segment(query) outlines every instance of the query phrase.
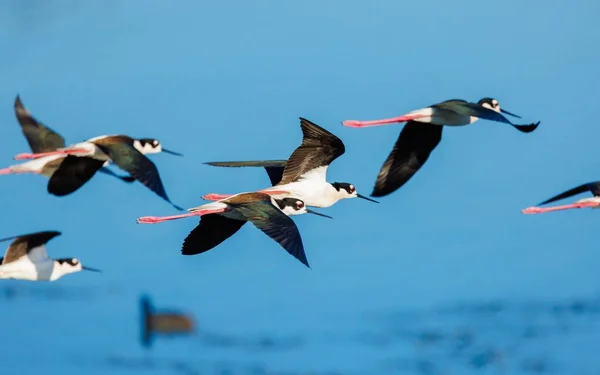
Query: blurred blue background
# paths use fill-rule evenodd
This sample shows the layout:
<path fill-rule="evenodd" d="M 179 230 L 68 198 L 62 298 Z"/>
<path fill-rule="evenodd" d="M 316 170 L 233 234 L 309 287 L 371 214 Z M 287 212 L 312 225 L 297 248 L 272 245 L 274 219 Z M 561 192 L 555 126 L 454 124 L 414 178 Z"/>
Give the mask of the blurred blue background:
<path fill-rule="evenodd" d="M 77 256 L 85 264 L 105 270 L 103 274 L 79 273 L 50 284 L 3 281 L 19 297 L 0 299 L 2 369 L 7 371 L 76 374 L 128 373 L 129 366 L 116 367 L 110 357 L 201 362 L 210 366 L 231 361 L 257 364 L 243 373 L 278 371 L 387 374 L 400 369 L 379 367 L 388 358 L 417 356 L 411 343 L 386 350 L 363 346 L 350 338 L 372 324 L 366 315 L 409 310 L 422 312 L 459 302 L 512 301 L 568 301 L 574 297 L 591 298 L 598 290 L 598 214 L 591 209 L 527 216 L 519 211 L 575 185 L 600 179 L 599 161 L 594 157 L 600 130 L 594 119 L 598 104 L 600 26 L 596 23 L 600 8 L 598 1 L 391 1 L 216 2 L 202 1 L 6 1 L 0 2 L 0 130 L 2 167 L 12 164 L 14 154 L 30 151 L 14 116 L 13 103 L 17 92 L 33 115 L 73 143 L 105 133 L 159 138 L 166 147 L 186 154 L 184 159 L 164 154 L 152 156 L 172 201 L 187 208 L 202 204 L 201 195 L 211 192 L 230 193 L 255 190 L 270 185 L 263 169 L 226 169 L 201 165 L 207 161 L 287 158 L 301 140 L 298 116 L 303 116 L 332 131 L 344 141 L 347 152 L 331 165 L 328 180 L 353 182 L 361 193 L 369 195 L 380 167 L 395 142 L 402 124 L 358 130 L 340 126 L 343 119 L 370 119 L 394 116 L 453 97 L 475 101 L 487 95 L 497 98 L 505 109 L 542 124 L 533 134 L 522 134 L 503 124 L 483 121 L 472 126 L 446 129 L 442 141 L 425 166 L 409 183 L 377 205 L 359 199 L 342 201 L 325 211 L 334 221 L 308 215 L 296 217 L 312 269 L 305 268 L 250 224 L 216 249 L 195 257 L 180 256 L 181 242 L 198 221 L 191 218 L 152 226 L 135 224 L 138 216 L 171 214 L 175 210 L 144 187 L 99 174 L 75 194 L 60 199 L 46 194 L 46 178 L 32 175 L 1 176 L 1 237 L 43 230 L 61 230 L 63 235 L 49 243 L 50 256 Z M 141 292 L 151 293 L 157 306 L 176 307 L 194 314 L 200 325 L 198 338 L 158 341 L 150 352 L 138 346 L 137 298 Z M 600 338 L 594 333 L 583 338 L 537 340 L 531 349 L 563 370 L 575 363 L 591 373 L 600 368 L 591 340 Z M 301 337 L 304 346 L 288 351 L 264 351 L 206 341 L 209 335 Z M 174 366 L 140 368 L 149 373 L 200 373 Z M 467 361 L 452 373 L 476 371 Z M 477 318 L 460 315 L 465 324 L 476 324 Z M 516 313 L 510 324 L 521 325 L 523 316 Z M 409 317 L 395 317 L 414 328 Z M 420 367 L 401 371 L 430 373 Z"/>

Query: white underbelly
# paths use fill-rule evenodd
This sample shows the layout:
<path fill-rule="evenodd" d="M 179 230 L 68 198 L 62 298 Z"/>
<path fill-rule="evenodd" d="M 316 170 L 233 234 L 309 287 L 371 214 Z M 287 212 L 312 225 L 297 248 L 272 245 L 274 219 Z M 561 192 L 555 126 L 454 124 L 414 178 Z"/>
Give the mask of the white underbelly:
<path fill-rule="evenodd" d="M 301 200 L 308 206 L 324 208 L 332 205 L 338 200 L 331 196 L 331 190 L 335 190 L 328 182 L 317 182 L 313 180 L 305 180 L 284 185 L 272 187 L 273 190 L 284 190 L 290 193 L 288 194 L 283 194 L 273 195 L 274 198 L 280 199 L 289 197 L 297 198 Z"/>
<path fill-rule="evenodd" d="M 600 208 L 600 197 L 590 197 L 588 198 L 584 198 L 577 201 L 576 203 L 595 203 L 599 205 L 591 208 L 597 209 L 595 208 Z"/>
<path fill-rule="evenodd" d="M 0 266 L 0 279 L 16 279 L 34 281 L 49 280 L 53 269 L 53 263 L 52 261 L 35 264 L 25 259 L 19 260 Z"/>
<path fill-rule="evenodd" d="M 434 108 L 424 108 L 407 113 L 406 116 L 415 115 L 423 115 L 423 117 L 413 119 L 416 122 L 428 123 L 436 125 L 459 126 L 469 125 L 478 120 L 477 117 L 462 115 L 453 111 Z"/>

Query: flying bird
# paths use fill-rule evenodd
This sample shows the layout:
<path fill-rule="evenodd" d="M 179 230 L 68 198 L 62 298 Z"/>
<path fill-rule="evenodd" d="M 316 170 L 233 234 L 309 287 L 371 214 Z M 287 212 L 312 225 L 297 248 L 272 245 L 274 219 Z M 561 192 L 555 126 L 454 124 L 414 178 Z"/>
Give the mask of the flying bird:
<path fill-rule="evenodd" d="M 99 270 L 84 266 L 79 262 L 77 258 L 66 258 L 52 259 L 48 257 L 46 249 L 46 243 L 62 233 L 55 231 L 44 231 L 24 235 L 7 238 L 0 240 L 0 242 L 13 240 L 6 251 L 4 258 L 0 258 L 0 279 L 16 279 L 34 281 L 54 281 L 67 274 L 78 272 L 84 270 L 99 272 Z"/>
<path fill-rule="evenodd" d="M 200 216 L 201 218 L 198 226 L 191 231 L 184 241 L 181 249 L 182 255 L 196 255 L 207 251 L 215 247 L 237 232 L 248 220 L 264 233 L 280 244 L 286 251 L 309 268 L 300 234 L 296 225 L 289 216 L 309 213 L 325 217 L 331 217 L 307 209 L 305 204 L 302 200 L 295 198 L 288 198 L 277 199 L 263 193 L 254 193 L 242 193 L 234 195 L 225 199 L 188 209 L 191 213 L 162 217 L 147 216 L 137 219 L 137 223 L 151 224 L 194 216 Z"/>
<path fill-rule="evenodd" d="M 401 116 L 387 119 L 367 121 L 347 120 L 342 122 L 344 126 L 359 128 L 396 123 L 407 122 L 400 134 L 390 154 L 384 163 L 377 177 L 375 186 L 371 195 L 375 197 L 385 196 L 395 191 L 404 185 L 425 163 L 434 149 L 441 141 L 443 126 L 461 126 L 471 124 L 481 119 L 509 124 L 521 132 L 530 133 L 538 127 L 540 122 L 524 125 L 512 124 L 503 114 L 519 118 L 519 116 L 500 108 L 498 100 L 491 98 L 484 98 L 475 103 L 458 99 L 448 100 L 428 107 L 415 110 Z"/>
<path fill-rule="evenodd" d="M 330 183 L 326 181 L 326 173 L 330 164 L 345 152 L 345 147 L 342 141 L 333 134 L 305 118 L 300 117 L 300 125 L 303 135 L 302 144 L 293 151 L 288 160 L 239 161 L 229 162 L 209 162 L 204 164 L 225 167 L 265 167 L 273 187 L 259 191 L 275 197 L 295 197 L 303 201 L 306 205 L 316 207 L 329 207 L 342 199 L 358 197 L 372 202 L 379 203 L 358 193 L 354 185 L 346 182 L 338 182 Z M 202 197 L 207 200 L 219 200 L 232 196 L 224 194 L 208 194 Z"/>
<path fill-rule="evenodd" d="M 14 104 L 15 114 L 24 135 L 33 153 L 41 153 L 53 151 L 66 147 L 64 138 L 54 130 L 35 119 L 31 114 L 24 106 L 18 94 Z M 0 170 L 0 175 L 5 174 L 32 173 L 39 174 L 51 178 L 61 165 L 67 156 L 59 154 L 45 157 L 5 168 Z M 126 182 L 132 182 L 136 180 L 130 176 L 119 176 L 106 167 L 109 163 L 105 163 L 98 171 L 118 178 Z"/>
<path fill-rule="evenodd" d="M 561 193 L 540 203 L 539 206 L 547 204 L 586 192 L 592 193 L 593 197 L 585 198 L 571 204 L 549 207 L 530 207 L 522 210 L 522 213 L 527 214 L 535 214 L 556 211 L 578 208 L 600 208 L 600 181 L 596 181 L 594 182 L 586 183 Z"/>
<path fill-rule="evenodd" d="M 67 195 L 75 191 L 90 179 L 104 165 L 111 162 L 127 172 L 135 179 L 176 208 L 182 211 L 182 208 L 172 203 L 167 195 L 156 166 L 145 154 L 164 152 L 179 156 L 183 155 L 172 151 L 164 149 L 157 139 L 135 139 L 125 135 L 104 135 L 67 147 L 45 152 L 31 154 L 27 153 L 16 155 L 15 160 L 28 159 L 34 159 L 34 162 L 40 158 L 59 156 L 67 156 L 49 180 L 48 190 L 50 193 L 59 196 Z"/>

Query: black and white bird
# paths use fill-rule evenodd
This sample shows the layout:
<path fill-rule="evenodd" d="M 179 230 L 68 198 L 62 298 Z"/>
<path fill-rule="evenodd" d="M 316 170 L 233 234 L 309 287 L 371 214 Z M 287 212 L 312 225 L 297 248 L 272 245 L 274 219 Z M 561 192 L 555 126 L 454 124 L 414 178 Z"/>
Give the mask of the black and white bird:
<path fill-rule="evenodd" d="M 52 151 L 31 154 L 27 153 L 17 155 L 14 159 L 36 159 L 59 155 L 67 156 L 49 180 L 48 190 L 53 194 L 60 196 L 69 194 L 76 190 L 89 180 L 104 165 L 111 162 L 127 172 L 135 179 L 178 209 L 182 209 L 178 206 L 173 204 L 167 195 L 156 166 L 145 154 L 164 152 L 180 156 L 181 154 L 164 149 L 158 140 L 152 139 L 135 139 L 125 135 L 107 135 L 97 137 L 63 148 Z"/>
<path fill-rule="evenodd" d="M 278 199 L 263 193 L 237 193 L 225 199 L 188 209 L 191 213 L 178 215 L 161 217 L 150 216 L 138 218 L 137 223 L 151 224 L 194 216 L 202 216 L 199 225 L 191 231 L 184 241 L 181 251 L 183 255 L 196 255 L 207 251 L 215 247 L 237 232 L 248 220 L 264 233 L 280 244 L 286 251 L 308 267 L 309 265 L 305 253 L 301 237 L 297 227 L 289 216 L 310 213 L 325 217 L 331 217 L 307 209 L 305 204 L 302 200 L 290 197 Z"/>
<path fill-rule="evenodd" d="M 239 162 L 209 162 L 204 164 L 225 167 L 244 167 L 248 166 L 265 168 L 271 181 L 272 187 L 259 191 L 277 198 L 286 197 L 295 197 L 302 200 L 306 205 L 316 207 L 329 207 L 342 199 L 358 197 L 372 202 L 379 203 L 358 193 L 354 185 L 346 182 L 338 182 L 330 183 L 326 181 L 326 173 L 330 164 L 345 152 L 345 146 L 340 139 L 328 131 L 308 120 L 300 117 L 300 124 L 303 135 L 302 144 L 295 149 L 288 160 L 243 161 Z M 217 200 L 226 198 L 232 195 L 220 194 L 208 194 L 202 197 L 208 200 Z"/>
<path fill-rule="evenodd" d="M 529 207 L 523 210 L 522 213 L 527 214 L 534 214 L 578 208 L 600 208 L 600 181 L 596 181 L 577 186 L 548 199 L 538 205 L 539 206 L 543 205 L 567 198 L 586 192 L 592 193 L 592 197 L 581 199 L 574 203 L 550 207 Z"/>
<path fill-rule="evenodd" d="M 458 99 L 448 100 L 428 107 L 415 110 L 401 116 L 392 118 L 368 121 L 347 120 L 342 122 L 344 126 L 358 128 L 406 122 L 392 151 L 383 165 L 378 175 L 374 189 L 371 195 L 377 197 L 388 195 L 401 187 L 422 167 L 441 140 L 443 126 L 461 126 L 471 124 L 481 119 L 509 124 L 521 132 L 530 133 L 538 127 L 540 122 L 524 125 L 514 124 L 501 114 L 504 114 L 519 118 L 521 117 L 500 108 L 499 101 L 493 98 L 484 98 L 475 103 Z"/>
<path fill-rule="evenodd" d="M 14 104 L 15 114 L 24 135 L 33 153 L 41 153 L 53 151 L 66 147 L 64 138 L 54 130 L 35 119 L 31 114 L 24 106 L 19 96 L 17 96 Z M 67 155 L 58 154 L 44 157 L 23 163 L 11 166 L 0 170 L 0 175 L 5 174 L 13 174 L 26 173 L 39 174 L 51 178 L 61 165 Z M 113 176 L 127 182 L 132 182 L 136 180 L 130 176 L 120 176 L 114 173 L 111 169 L 107 168 L 108 163 L 105 163 L 98 171 Z M 54 190 L 50 185 L 55 185 L 53 180 L 49 185 L 49 191 Z"/>
<path fill-rule="evenodd" d="M 62 233 L 55 231 L 45 231 L 7 238 L 0 240 L 0 242 L 11 240 L 13 241 L 6 251 L 4 258 L 0 258 L 0 279 L 16 279 L 34 281 L 54 281 L 65 275 L 85 270 L 99 272 L 99 270 L 82 265 L 77 258 L 66 258 L 52 259 L 48 257 L 46 249 L 46 243 Z"/>

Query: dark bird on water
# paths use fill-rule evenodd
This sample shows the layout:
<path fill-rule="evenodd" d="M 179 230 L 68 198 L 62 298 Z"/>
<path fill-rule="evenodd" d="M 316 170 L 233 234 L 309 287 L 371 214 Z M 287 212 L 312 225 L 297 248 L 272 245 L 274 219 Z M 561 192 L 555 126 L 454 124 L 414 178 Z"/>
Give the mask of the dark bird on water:
<path fill-rule="evenodd" d="M 156 311 L 151 304 L 150 297 L 146 295 L 142 295 L 140 299 L 141 327 L 141 333 L 140 337 L 142 346 L 149 348 L 152 345 L 155 335 L 159 334 L 164 336 L 187 335 L 194 333 L 196 329 L 196 325 L 194 320 L 191 315 L 176 311 Z"/>

